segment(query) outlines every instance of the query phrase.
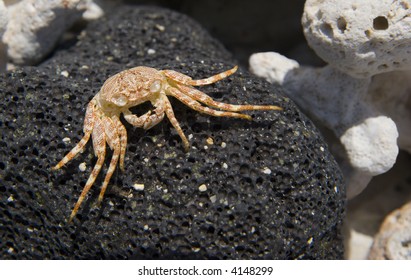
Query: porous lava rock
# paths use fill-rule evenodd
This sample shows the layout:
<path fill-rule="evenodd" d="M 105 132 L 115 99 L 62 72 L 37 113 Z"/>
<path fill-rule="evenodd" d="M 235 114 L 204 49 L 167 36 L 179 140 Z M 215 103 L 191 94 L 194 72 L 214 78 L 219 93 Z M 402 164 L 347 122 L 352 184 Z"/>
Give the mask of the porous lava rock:
<path fill-rule="evenodd" d="M 96 204 L 102 180 L 100 175 L 72 224 L 67 219 L 96 161 L 90 144 L 65 167 L 57 171 L 50 170 L 82 137 L 83 122 L 86 106 L 108 77 L 122 70 L 140 65 L 176 70 L 196 78 L 203 78 L 228 69 L 236 64 L 230 54 L 195 22 L 183 15 L 160 8 L 125 6 L 88 26 L 74 45 L 57 52 L 47 61 L 37 67 L 26 67 L 0 75 L 1 114 L 0 169 L 0 258 L 5 259 L 294 259 L 298 258 L 321 259 L 338 259 L 344 257 L 340 230 L 345 206 L 345 191 L 341 174 L 325 143 L 315 127 L 280 90 L 242 69 L 229 78 L 201 89 L 217 100 L 237 104 L 273 104 L 283 107 L 283 111 L 250 112 L 254 121 L 213 117 L 201 114 L 170 98 L 176 115 L 192 146 L 187 154 L 180 139 L 167 119 L 148 131 L 125 124 L 129 135 L 124 174 L 116 170 L 100 208 Z M 150 109 L 150 105 L 144 104 L 134 109 L 140 115 Z M 144 189 L 134 188 L 135 184 L 144 184 Z M 110 156 L 110 151 L 106 157 L 105 173 Z"/>

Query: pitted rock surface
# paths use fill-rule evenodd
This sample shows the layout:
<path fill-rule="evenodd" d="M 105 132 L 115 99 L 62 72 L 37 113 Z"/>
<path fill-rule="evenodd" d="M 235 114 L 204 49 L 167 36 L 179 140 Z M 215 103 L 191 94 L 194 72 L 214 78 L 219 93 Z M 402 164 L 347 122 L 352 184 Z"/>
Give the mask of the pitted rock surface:
<path fill-rule="evenodd" d="M 2 259 L 283 259 L 307 258 L 312 259 L 339 259 L 344 256 L 340 230 L 345 206 L 345 191 L 340 171 L 316 128 L 280 90 L 240 69 L 236 74 L 215 84 L 199 88 L 219 101 L 235 104 L 273 104 L 283 107 L 285 111 L 248 112 L 254 117 L 253 121 L 213 117 L 201 114 L 170 98 L 177 118 L 190 141 L 191 150 L 185 153 L 180 139 L 167 119 L 148 131 L 125 124 L 128 132 L 128 142 L 124 174 L 117 170 L 112 179 L 101 206 L 97 206 L 97 196 L 112 152 L 107 153 L 106 164 L 74 221 L 68 225 L 67 219 L 96 161 L 91 145 L 59 171 L 50 170 L 81 138 L 86 106 L 108 77 L 122 70 L 140 65 L 179 71 L 195 78 L 203 78 L 226 70 L 236 64 L 230 54 L 195 22 L 183 15 L 163 9 L 127 6 L 89 25 L 73 46 L 55 53 L 48 61 L 37 67 L 26 67 L 0 76 L 1 113 L 0 178 L 0 255 Z M 144 103 L 133 111 L 139 114 L 146 112 L 151 106 Z M 136 184 L 145 184 L 142 191 L 132 187 Z M 78 168 L 83 162 L 86 166 L 84 173 Z"/>

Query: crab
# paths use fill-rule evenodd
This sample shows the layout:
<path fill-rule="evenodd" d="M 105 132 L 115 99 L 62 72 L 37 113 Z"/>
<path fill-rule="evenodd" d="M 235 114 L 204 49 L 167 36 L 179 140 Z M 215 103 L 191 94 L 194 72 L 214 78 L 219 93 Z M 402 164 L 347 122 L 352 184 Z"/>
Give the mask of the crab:
<path fill-rule="evenodd" d="M 163 120 L 165 114 L 182 140 L 186 152 L 189 150 L 189 143 L 175 116 L 170 102 L 167 96 L 172 96 L 194 110 L 213 116 L 239 118 L 251 120 L 251 116 L 236 112 L 254 110 L 282 110 L 282 108 L 274 105 L 234 105 L 216 101 L 206 94 L 193 87 L 212 84 L 229 76 L 236 72 L 237 66 L 229 70 L 204 79 L 194 80 L 188 76 L 172 70 L 160 70 L 143 66 L 139 66 L 118 73 L 107 79 L 100 90 L 92 99 L 87 106 L 83 129 L 84 135 L 75 147 L 56 165 L 51 169 L 56 170 L 62 167 L 82 151 L 88 141 L 92 136 L 93 147 L 97 161 L 70 215 L 69 222 L 74 218 L 87 194 L 94 183 L 104 164 L 106 153 L 106 142 L 113 152 L 109 167 L 103 182 L 97 202 L 101 203 L 110 180 L 119 161 L 120 168 L 123 172 L 127 141 L 127 130 L 120 120 L 120 114 L 123 114 L 125 120 L 132 125 L 148 130 Z M 131 113 L 130 108 L 146 102 L 150 101 L 154 108 L 141 116 Z"/>

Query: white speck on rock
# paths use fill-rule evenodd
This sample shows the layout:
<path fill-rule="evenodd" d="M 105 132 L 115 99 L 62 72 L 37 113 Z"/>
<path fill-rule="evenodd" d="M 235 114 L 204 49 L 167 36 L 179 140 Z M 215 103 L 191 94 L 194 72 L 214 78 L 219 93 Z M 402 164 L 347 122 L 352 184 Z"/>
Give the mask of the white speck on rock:
<path fill-rule="evenodd" d="M 144 189 L 144 184 L 135 183 L 134 185 L 133 183 L 133 188 L 137 191 L 143 191 Z"/>
<path fill-rule="evenodd" d="M 147 52 L 147 54 L 152 55 L 156 53 L 157 52 L 153 49 L 148 49 Z"/>
<path fill-rule="evenodd" d="M 79 164 L 79 170 L 83 172 L 86 170 L 86 166 L 87 167 L 85 162 L 83 162 Z"/>
<path fill-rule="evenodd" d="M 200 192 L 204 192 L 208 189 L 207 188 L 206 184 L 201 184 L 203 185 L 200 185 L 198 189 L 199 189 Z"/>
<path fill-rule="evenodd" d="M 267 167 L 264 167 L 262 171 L 263 173 L 268 175 L 271 174 L 272 171 L 270 171 L 272 170 Z"/>
<path fill-rule="evenodd" d="M 209 137 L 206 139 L 206 143 L 209 145 L 213 145 L 214 143 L 213 138 Z"/>
<path fill-rule="evenodd" d="M 155 26 L 158 30 L 162 32 L 165 31 L 165 27 L 163 25 L 157 24 Z"/>
<path fill-rule="evenodd" d="M 65 78 L 69 77 L 69 72 L 65 70 L 63 72 L 62 70 L 60 74 L 65 77 L 67 77 Z"/>

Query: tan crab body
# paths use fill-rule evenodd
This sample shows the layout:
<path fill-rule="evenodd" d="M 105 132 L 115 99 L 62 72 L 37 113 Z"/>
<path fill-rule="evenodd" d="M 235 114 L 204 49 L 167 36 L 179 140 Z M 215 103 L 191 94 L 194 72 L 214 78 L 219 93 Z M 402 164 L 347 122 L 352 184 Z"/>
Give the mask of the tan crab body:
<path fill-rule="evenodd" d="M 172 70 L 159 70 L 152 68 L 141 66 L 123 71 L 107 79 L 101 89 L 88 105 L 84 121 L 84 135 L 80 142 L 52 169 L 59 169 L 77 155 L 84 147 L 88 141 L 92 137 L 94 152 L 98 159 L 70 216 L 70 222 L 74 217 L 102 168 L 106 153 L 106 142 L 113 151 L 111 160 L 99 197 L 99 202 L 101 202 L 109 182 L 119 161 L 120 169 L 124 171 L 124 163 L 127 141 L 127 132 L 120 120 L 120 114 L 123 114 L 125 120 L 135 127 L 140 127 L 147 130 L 156 125 L 166 116 L 181 138 L 186 152 L 189 148 L 189 143 L 175 116 L 170 102 L 167 96 L 172 96 L 196 111 L 214 116 L 251 119 L 250 115 L 236 113 L 241 111 L 256 110 L 282 110 L 282 108 L 272 105 L 234 105 L 215 101 L 204 93 L 193 87 L 214 83 L 232 74 L 237 70 L 237 66 L 229 70 L 205 79 L 195 80 L 188 76 Z M 150 100 L 154 108 L 141 116 L 134 115 L 129 109 Z"/>

